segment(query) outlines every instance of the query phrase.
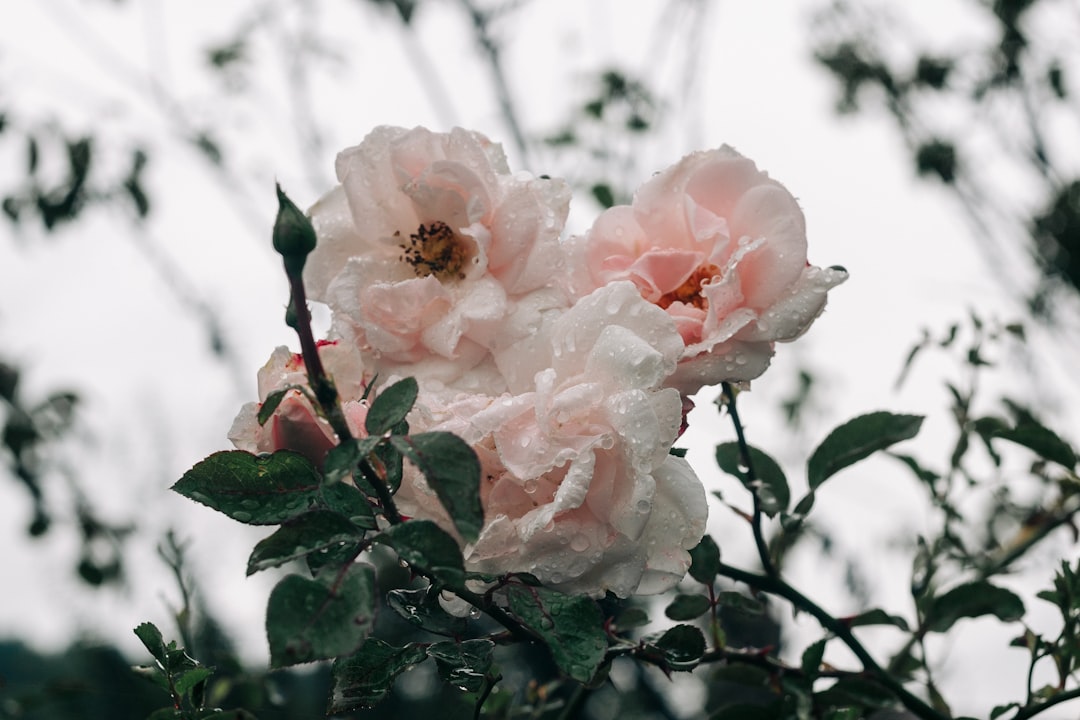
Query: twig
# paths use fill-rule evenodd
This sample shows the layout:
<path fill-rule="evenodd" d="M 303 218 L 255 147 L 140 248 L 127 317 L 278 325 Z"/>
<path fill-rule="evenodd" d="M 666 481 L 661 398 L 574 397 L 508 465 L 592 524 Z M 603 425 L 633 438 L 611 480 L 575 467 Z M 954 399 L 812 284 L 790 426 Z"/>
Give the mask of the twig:
<path fill-rule="evenodd" d="M 1026 720 L 1039 714 L 1052 707 L 1070 700 L 1080 699 L 1080 688 L 1076 688 L 1061 693 L 1041 703 L 1030 705 L 1020 709 L 1019 712 L 1010 720 Z"/>
<path fill-rule="evenodd" d="M 762 530 L 762 514 L 761 503 L 757 488 L 760 481 L 755 473 L 749 448 L 737 410 L 734 390 L 729 383 L 725 382 L 721 385 L 726 406 L 735 430 L 742 464 L 746 469 L 746 479 L 753 496 L 753 512 L 751 524 L 755 543 L 759 558 L 766 575 L 773 577 L 778 577 L 777 571 L 772 561 Z"/>
<path fill-rule="evenodd" d="M 851 629 L 847 624 L 833 616 L 795 589 L 779 578 L 755 574 L 721 563 L 719 574 L 784 598 L 797 608 L 810 614 L 825 628 L 838 637 L 859 659 L 867 673 L 876 681 L 896 695 L 907 709 L 924 720 L 948 720 L 947 716 L 938 711 L 906 689 L 895 677 L 880 666 L 853 634 Z"/>

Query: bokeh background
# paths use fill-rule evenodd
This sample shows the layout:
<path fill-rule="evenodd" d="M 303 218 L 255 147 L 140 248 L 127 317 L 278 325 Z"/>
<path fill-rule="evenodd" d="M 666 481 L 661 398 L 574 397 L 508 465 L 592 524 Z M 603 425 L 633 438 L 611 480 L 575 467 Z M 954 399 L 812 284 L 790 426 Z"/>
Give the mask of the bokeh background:
<path fill-rule="evenodd" d="M 255 374 L 276 344 L 296 345 L 282 319 L 288 291 L 269 242 L 276 180 L 304 207 L 334 185 L 333 156 L 379 124 L 475 129 L 502 143 L 514 169 L 569 178 L 576 189 L 568 232 L 582 232 L 601 209 L 689 151 L 731 144 L 795 193 L 808 216 L 811 263 L 844 265 L 852 274 L 807 336 L 779 349 L 774 365 L 739 401 L 752 443 L 773 453 L 797 477 L 809 451 L 840 420 L 878 408 L 929 415 L 916 448 L 927 458 L 947 458 L 956 427 L 944 381 L 968 377 L 953 353 L 930 342 L 898 386 L 905 359 L 920 341 L 973 332 L 973 316 L 987 328 L 1023 323 L 1023 339 L 1009 332 L 984 355 L 994 366 L 981 392 L 1020 399 L 1075 442 L 1080 265 L 1080 8 L 1068 0 L 945 0 L 899 4 L 878 1 L 754 3 L 701 0 L 221 0 L 213 5 L 162 0 L 46 0 L 0 6 L 0 418 L 5 424 L 0 477 L 0 643 L 44 655 L 103 643 L 144 661 L 131 628 L 147 619 L 165 628 L 190 589 L 194 604 L 225 628 L 244 663 L 264 665 L 263 611 L 274 575 L 242 576 L 249 547 L 262 536 L 167 491 L 188 467 L 218 448 L 240 404 L 255 397 Z M 838 616 L 876 605 L 907 612 L 912 550 L 931 513 L 921 491 L 894 463 L 882 458 L 831 481 L 816 510 L 818 533 L 788 561 L 789 578 Z M 1025 661 L 1003 648 L 1012 631 L 979 620 L 941 647 L 940 686 L 957 692 L 956 710 L 976 714 L 1019 693 Z M 711 401 L 703 392 L 683 443 L 706 486 L 745 508 L 738 484 L 715 469 L 712 448 L 732 435 Z M 747 525 L 717 500 L 709 524 L 727 563 L 753 565 L 753 545 Z M 1043 584 L 1058 559 L 1078 556 L 1073 537 L 1063 530 L 1025 568 Z M 777 615 L 794 658 L 809 637 L 801 619 Z M 185 548 L 180 585 L 167 541 L 169 532 Z M 972 499 L 971 513 L 998 511 L 986 499 Z M 882 630 L 871 646 L 888 649 L 896 640 Z M 700 691 L 680 685 L 686 709 Z"/>

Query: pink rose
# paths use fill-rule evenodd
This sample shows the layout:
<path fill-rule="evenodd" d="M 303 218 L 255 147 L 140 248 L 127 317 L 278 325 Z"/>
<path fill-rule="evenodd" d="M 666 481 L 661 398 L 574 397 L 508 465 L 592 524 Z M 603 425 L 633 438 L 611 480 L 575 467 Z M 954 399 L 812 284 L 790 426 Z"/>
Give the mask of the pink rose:
<path fill-rule="evenodd" d="M 327 453 L 339 441 L 328 422 L 313 407 L 303 356 L 290 352 L 285 346 L 278 346 L 258 374 L 258 390 L 260 401 L 245 404 L 235 419 L 228 435 L 236 448 L 254 453 L 265 453 L 285 449 L 300 453 L 320 467 Z M 357 399 L 362 397 L 366 381 L 356 351 L 348 345 L 337 341 L 322 341 L 319 347 L 320 358 L 344 401 L 343 408 L 351 430 L 356 435 L 362 432 L 368 408 Z M 272 392 L 289 388 L 265 425 L 258 424 L 257 416 L 262 404 Z"/>
<path fill-rule="evenodd" d="M 319 241 L 305 268 L 305 281 L 312 299 L 328 302 L 335 316 L 335 327 L 373 358 L 374 369 L 383 374 L 412 374 L 411 363 L 426 362 L 422 374 L 451 378 L 484 360 L 517 299 L 555 285 L 565 263 L 559 238 L 568 209 L 569 191 L 564 182 L 510 174 L 501 148 L 479 134 L 457 128 L 443 135 L 426 130 L 379 127 L 356 146 L 340 153 L 335 164 L 340 185 L 320 200 L 310 211 Z"/>
<path fill-rule="evenodd" d="M 412 426 L 456 432 L 476 449 L 482 464 L 481 494 L 486 523 L 476 543 L 463 547 L 467 568 L 484 572 L 528 572 L 559 590 L 599 596 L 608 590 L 620 596 L 663 591 L 681 580 L 689 564 L 688 552 L 704 533 L 707 508 L 703 486 L 688 465 L 668 452 L 682 423 L 682 401 L 677 390 L 663 388 L 684 346 L 669 315 L 643 299 L 632 284 L 619 281 L 594 291 L 550 323 L 545 352 L 527 362 L 544 366 L 528 392 L 492 397 L 465 394 L 455 397 L 423 397 Z M 397 496 L 405 514 L 431 518 L 452 530 L 450 520 L 421 476 L 412 473 Z"/>
<path fill-rule="evenodd" d="M 631 206 L 617 206 L 603 212 L 586 235 L 569 240 L 571 285 L 578 295 L 617 280 L 631 280 L 645 299 L 664 309 L 674 319 L 686 346 L 670 385 L 689 395 L 707 384 L 748 381 L 759 376 L 769 365 L 776 341 L 790 341 L 804 332 L 824 308 L 827 291 L 847 278 L 844 270 L 809 266 L 804 216 L 794 197 L 783 187 L 727 145 L 717 150 L 691 154 L 639 187 Z"/>

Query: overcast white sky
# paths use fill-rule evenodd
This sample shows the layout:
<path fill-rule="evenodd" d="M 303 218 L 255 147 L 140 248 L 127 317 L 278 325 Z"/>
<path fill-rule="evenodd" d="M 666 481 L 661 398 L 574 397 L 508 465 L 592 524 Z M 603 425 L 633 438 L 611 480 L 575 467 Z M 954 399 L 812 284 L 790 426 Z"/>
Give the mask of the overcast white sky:
<path fill-rule="evenodd" d="M 277 177 L 297 202 L 306 206 L 331 186 L 334 154 L 378 124 L 464 125 L 505 143 L 512 168 L 548 172 L 544 165 L 524 168 L 499 113 L 487 68 L 478 58 L 456 2 L 433 2 L 418 13 L 416 35 L 405 34 L 390 14 L 356 2 L 269 2 L 259 6 L 284 15 L 290 28 L 254 45 L 256 71 L 244 97 L 231 99 L 198 59 L 208 43 L 224 41 L 250 12 L 250 2 L 185 3 L 167 0 L 138 3 L 50 0 L 0 8 L 0 104 L 20 122 L 51 121 L 68 132 L 95 132 L 115 151 L 137 136 L 151 150 L 150 187 L 157 204 L 144 233 L 134 236 L 124 213 L 99 211 L 52 237 L 28 226 L 20 235 L 0 224 L 0 355 L 25 367 L 28 395 L 65 384 L 84 395 L 86 450 L 73 458 L 95 505 L 117 519 L 139 512 L 140 530 L 129 546 L 135 573 L 125 589 L 87 593 L 72 577 L 75 538 L 61 531 L 31 545 L 22 533 L 30 513 L 26 496 L 13 484 L 0 485 L 0 547 L 0 575 L 8 579 L 0 609 L 0 636 L 30 638 L 42 647 L 60 648 L 79 632 L 135 648 L 131 628 L 145 619 L 169 626 L 166 604 L 178 596 L 153 549 L 168 526 L 191 538 L 191 565 L 211 606 L 241 639 L 246 657 L 265 658 L 261 621 L 273 574 L 244 579 L 245 557 L 262 532 L 245 528 L 166 491 L 184 470 L 213 450 L 226 447 L 225 433 L 240 403 L 255 396 L 255 372 L 276 344 L 296 344 L 281 320 L 286 289 L 268 240 L 274 209 L 272 182 Z M 944 196 L 914 181 L 910 160 L 880 118 L 836 119 L 834 84 L 809 61 L 808 15 L 819 2 L 713 2 L 705 14 L 697 76 L 684 102 L 671 108 L 672 122 L 641 156 L 631 186 L 693 149 L 732 144 L 798 196 L 808 218 L 811 263 L 847 266 L 852 279 L 831 293 L 829 309 L 804 340 L 780 348 L 775 365 L 740 402 L 752 442 L 794 463 L 834 425 L 855 414 L 881 409 L 929 414 L 922 446 L 929 458 L 940 457 L 949 425 L 937 370 L 920 371 L 899 395 L 891 389 L 903 356 L 925 326 L 938 331 L 972 310 L 1010 320 L 1018 314 L 977 251 L 959 214 Z M 500 30 L 511 89 L 529 134 L 552 131 L 587 91 L 586 72 L 610 64 L 669 88 L 680 82 L 685 47 L 662 32 L 677 2 L 642 2 L 549 0 L 527 4 Z M 867 569 L 892 568 L 874 577 L 874 600 L 908 614 L 902 553 L 865 551 L 925 525 L 911 482 L 883 464 L 830 481 L 818 507 L 843 549 L 859 553 Z M 976 713 L 1019 694 L 1024 657 L 1003 649 L 1003 634 L 981 623 L 948 653 L 944 685 L 965 688 L 954 709 Z M 777 427 L 773 407 L 802 363 L 821 373 L 830 393 L 820 421 L 795 444 Z M 166 289 L 138 243 L 163 254 L 218 316 L 236 353 L 233 367 L 210 356 L 203 329 Z M 310 116 L 289 104 L 289 43 L 308 30 L 341 62 L 310 77 Z M 686 441 L 701 478 L 735 498 L 738 493 L 711 465 L 712 447 L 731 433 L 705 402 Z M 177 139 L 187 124 L 220 128 L 229 150 L 231 176 L 223 181 Z M 805 559 L 792 569 L 795 581 L 838 614 L 850 613 L 839 575 Z M 729 562 L 751 561 L 749 531 L 718 506 L 709 523 Z M 975 32 L 953 2 L 934 2 L 934 28 L 944 42 Z M 0 179 L 18 179 L 24 151 L 0 137 Z M 972 672 L 971 658 L 986 657 L 982 637 L 989 637 L 1003 676 Z M 296 140 L 312 120 L 323 134 L 319 147 L 305 151 Z M 596 211 L 587 198 L 577 197 L 572 219 L 580 230 Z M 433 103 L 428 84 L 444 87 L 445 99 Z M 1060 368 L 1042 378 L 1052 388 Z"/>

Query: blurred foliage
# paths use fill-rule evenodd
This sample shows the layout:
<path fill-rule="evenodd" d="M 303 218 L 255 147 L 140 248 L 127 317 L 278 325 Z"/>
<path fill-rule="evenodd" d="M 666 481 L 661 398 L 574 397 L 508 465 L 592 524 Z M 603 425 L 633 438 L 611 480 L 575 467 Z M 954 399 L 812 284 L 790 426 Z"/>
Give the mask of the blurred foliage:
<path fill-rule="evenodd" d="M 892 4 L 834 0 L 816 19 L 812 33 L 816 60 L 833 75 L 839 86 L 838 112 L 848 114 L 883 108 L 910 151 L 918 177 L 939 182 L 965 208 L 981 247 L 999 272 L 1005 288 L 1026 298 L 1034 315 L 1051 321 L 1069 319 L 1058 307 L 1061 290 L 1073 296 L 1080 288 L 1080 168 L 1075 164 L 1075 139 L 1080 133 L 1080 110 L 1075 73 L 1080 64 L 1080 47 L 1073 41 L 1080 31 L 1080 20 L 1071 4 L 1044 0 L 964 0 L 950 5 L 950 11 L 964 14 L 951 41 L 932 40 L 934 34 L 918 30 L 917 23 L 938 24 L 938 15 Z M 1043 277 L 1033 286 L 1018 287 L 1011 257 L 1030 256 Z"/>

